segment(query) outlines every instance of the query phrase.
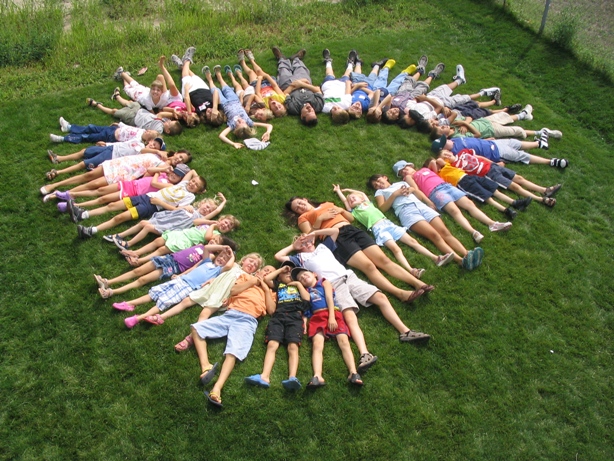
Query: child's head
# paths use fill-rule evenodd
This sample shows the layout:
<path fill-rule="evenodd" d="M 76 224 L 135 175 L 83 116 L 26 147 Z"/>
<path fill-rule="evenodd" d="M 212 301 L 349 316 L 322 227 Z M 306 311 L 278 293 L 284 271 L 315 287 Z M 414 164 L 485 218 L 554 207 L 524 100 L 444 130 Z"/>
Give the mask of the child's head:
<path fill-rule="evenodd" d="M 174 167 L 181 163 L 186 164 L 192 161 L 192 156 L 190 152 L 186 150 L 179 150 L 175 152 L 169 152 L 168 156 L 170 164 Z"/>
<path fill-rule="evenodd" d="M 300 239 L 300 252 L 310 253 L 315 251 L 315 237 L 313 236 L 306 237 L 306 234 L 297 235 L 294 239 L 294 243 L 295 242 Z"/>
<path fill-rule="evenodd" d="M 398 108 L 394 108 L 390 107 L 388 108 L 384 108 L 382 112 L 382 119 L 381 119 L 384 123 L 391 124 L 397 123 L 399 119 L 400 113 L 400 109 Z"/>
<path fill-rule="evenodd" d="M 232 215 L 223 215 L 218 219 L 217 224 L 217 230 L 222 233 L 227 233 L 231 231 L 240 227 L 240 221 Z"/>
<path fill-rule="evenodd" d="M 440 158 L 447 162 L 453 162 L 457 160 L 457 156 L 454 155 L 450 150 L 446 149 L 442 149 L 438 154 L 438 158 Z"/>
<path fill-rule="evenodd" d="M 349 115 L 349 117 L 353 119 L 357 119 L 361 118 L 363 112 L 362 109 L 362 105 L 360 101 L 357 101 L 350 106 L 347 111 Z"/>
<path fill-rule="evenodd" d="M 301 123 L 308 127 L 313 127 L 317 125 L 318 121 L 317 115 L 313 106 L 309 103 L 305 103 L 301 109 L 300 113 L 300 117 Z"/>
<path fill-rule="evenodd" d="M 403 178 L 407 175 L 412 175 L 415 173 L 414 164 L 403 160 L 400 160 L 393 165 L 393 170 L 398 178 Z"/>
<path fill-rule="evenodd" d="M 368 179 L 367 184 L 368 189 L 377 190 L 385 189 L 391 185 L 387 176 L 379 174 L 374 174 Z"/>
<path fill-rule="evenodd" d="M 169 135 L 172 136 L 181 134 L 183 130 L 183 128 L 180 122 L 178 121 L 166 121 L 164 122 L 163 123 L 164 129 L 164 133 Z"/>
<path fill-rule="evenodd" d="M 172 184 L 177 184 L 182 181 L 185 176 L 190 170 L 188 166 L 184 164 L 178 164 L 173 170 L 167 174 L 168 181 Z"/>
<path fill-rule="evenodd" d="M 340 106 L 334 105 L 331 110 L 331 116 L 333 123 L 341 125 L 348 123 L 350 117 L 348 111 L 343 109 Z"/>
<path fill-rule="evenodd" d="M 216 266 L 225 266 L 228 262 L 232 256 L 232 251 L 227 249 L 219 252 L 213 261 Z"/>
<path fill-rule="evenodd" d="M 280 268 L 282 269 L 282 270 L 277 277 L 277 280 L 282 283 L 286 284 L 286 285 L 292 282 L 291 271 L 296 265 L 291 261 L 290 260 L 283 262 Z"/>
<path fill-rule="evenodd" d="M 153 100 L 156 100 L 160 98 L 164 90 L 164 83 L 160 80 L 156 79 L 151 83 L 150 88 L 150 95 Z"/>
<path fill-rule="evenodd" d="M 233 133 L 238 139 L 246 139 L 255 136 L 256 132 L 254 128 L 250 127 L 244 119 L 239 117 L 236 120 L 235 130 L 234 128 Z"/>
<path fill-rule="evenodd" d="M 192 112 L 192 113 L 185 111 L 184 110 L 181 114 L 182 119 L 188 128 L 192 128 L 197 126 L 200 122 L 200 118 L 197 114 Z"/>
<path fill-rule="evenodd" d="M 160 137 L 160 133 L 158 131 L 154 130 L 147 130 L 143 133 L 142 138 L 143 142 L 147 144 L 148 143 L 158 137 Z"/>
<path fill-rule="evenodd" d="M 213 116 L 213 110 L 209 107 L 205 112 L 204 118 L 204 122 L 214 127 L 221 126 L 226 120 L 225 114 L 219 110 L 215 116 Z"/>
<path fill-rule="evenodd" d="M 263 267 L 258 271 L 257 271 L 255 275 L 262 278 L 271 273 L 276 269 L 272 266 L 270 265 L 266 265 Z"/>
<path fill-rule="evenodd" d="M 429 134 L 431 130 L 431 126 L 428 120 L 424 119 L 416 123 L 416 130 L 420 133 L 425 134 Z"/>
<path fill-rule="evenodd" d="M 167 150 L 166 149 L 166 145 L 164 141 L 161 137 L 157 137 L 151 141 L 150 142 L 151 148 L 163 151 Z"/>
<path fill-rule="evenodd" d="M 366 201 L 364 194 L 354 193 L 350 193 L 346 198 L 347 201 L 350 208 L 354 208 L 363 203 Z"/>
<path fill-rule="evenodd" d="M 442 137 L 443 136 L 447 137 L 448 136 L 452 133 L 452 128 L 448 125 L 441 126 L 437 125 L 431 125 L 430 130 L 430 137 L 431 141 L 433 141 Z"/>
<path fill-rule="evenodd" d="M 278 118 L 283 117 L 287 115 L 287 111 L 286 108 L 284 104 L 278 101 L 271 99 L 270 98 L 269 103 L 270 109 L 274 116 Z"/>
<path fill-rule="evenodd" d="M 257 108 L 251 115 L 251 117 L 255 120 L 262 122 L 266 122 L 274 118 L 274 115 L 272 111 L 266 108 Z"/>
<path fill-rule="evenodd" d="M 215 200 L 211 198 L 206 198 L 196 204 L 196 206 L 198 213 L 204 216 L 208 215 L 208 214 L 213 212 L 217 207 L 217 204 Z"/>
<path fill-rule="evenodd" d="M 382 116 L 382 112 L 381 108 L 377 107 L 372 107 L 367 110 L 366 121 L 369 123 L 379 123 L 381 120 Z"/>
<path fill-rule="evenodd" d="M 441 137 L 433 141 L 431 145 L 431 150 L 434 155 L 434 156 L 438 156 L 440 152 L 444 149 L 450 150 L 452 149 L 454 145 L 452 141 L 448 140 L 446 136 L 441 136 Z"/>
<path fill-rule="evenodd" d="M 250 274 L 253 274 L 261 268 L 264 264 L 264 259 L 257 253 L 250 253 L 241 258 L 239 264 L 241 269 Z"/>
<path fill-rule="evenodd" d="M 197 176 L 192 178 L 191 178 L 186 187 L 189 192 L 196 194 L 202 193 L 206 191 L 207 181 L 201 176 Z"/>
<path fill-rule="evenodd" d="M 314 273 L 304 268 L 300 267 L 297 267 L 292 270 L 291 275 L 293 280 L 300 282 L 305 288 L 309 288 L 315 286 L 317 282 L 317 275 Z"/>
<path fill-rule="evenodd" d="M 421 123 L 425 120 L 423 116 L 416 110 L 411 110 L 406 114 L 402 114 L 399 121 L 399 125 L 404 129 L 411 128 L 411 127 Z M 429 130 L 430 132 L 430 125 Z"/>

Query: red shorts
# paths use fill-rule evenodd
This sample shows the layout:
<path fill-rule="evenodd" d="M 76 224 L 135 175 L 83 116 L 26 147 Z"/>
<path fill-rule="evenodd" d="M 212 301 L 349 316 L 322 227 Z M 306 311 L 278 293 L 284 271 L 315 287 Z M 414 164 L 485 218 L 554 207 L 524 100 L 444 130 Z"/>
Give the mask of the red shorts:
<path fill-rule="evenodd" d="M 309 320 L 308 329 L 308 337 L 311 338 L 321 331 L 325 337 L 333 337 L 342 334 L 344 334 L 350 337 L 350 332 L 344 320 L 341 312 L 337 310 L 334 311 L 335 315 L 335 320 L 337 321 L 338 327 L 333 333 L 328 328 L 328 309 L 321 309 L 316 311 Z"/>

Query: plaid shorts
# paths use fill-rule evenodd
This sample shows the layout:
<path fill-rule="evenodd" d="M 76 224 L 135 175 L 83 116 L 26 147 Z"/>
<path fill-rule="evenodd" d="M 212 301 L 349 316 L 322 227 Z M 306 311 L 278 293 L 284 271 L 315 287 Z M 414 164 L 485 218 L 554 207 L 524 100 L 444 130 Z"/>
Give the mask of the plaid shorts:
<path fill-rule="evenodd" d="M 188 296 L 193 290 L 193 288 L 181 278 L 176 278 L 160 285 L 155 286 L 150 289 L 149 292 L 150 297 L 156 302 L 156 306 L 162 311 L 163 311 L 179 303 Z"/>

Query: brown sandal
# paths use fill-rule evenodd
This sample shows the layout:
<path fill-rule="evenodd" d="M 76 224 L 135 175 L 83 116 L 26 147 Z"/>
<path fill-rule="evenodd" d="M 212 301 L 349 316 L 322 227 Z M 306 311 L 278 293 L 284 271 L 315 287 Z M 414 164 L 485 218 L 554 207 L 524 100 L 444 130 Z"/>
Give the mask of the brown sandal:
<path fill-rule="evenodd" d="M 424 289 L 420 288 L 412 292 L 409 297 L 404 302 L 411 303 L 421 296 L 425 293 Z"/>
<path fill-rule="evenodd" d="M 56 178 L 58 174 L 57 170 L 53 169 L 52 169 L 45 174 L 45 178 L 49 181 L 50 181 Z"/>
<path fill-rule="evenodd" d="M 555 206 L 556 204 L 556 199 L 552 197 L 544 197 L 542 203 L 546 206 L 551 208 Z"/>

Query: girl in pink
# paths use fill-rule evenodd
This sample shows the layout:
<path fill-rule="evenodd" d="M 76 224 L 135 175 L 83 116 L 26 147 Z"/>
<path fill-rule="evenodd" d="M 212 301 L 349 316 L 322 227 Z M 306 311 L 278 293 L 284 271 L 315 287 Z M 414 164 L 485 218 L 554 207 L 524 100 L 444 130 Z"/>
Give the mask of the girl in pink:
<path fill-rule="evenodd" d="M 395 174 L 417 190 L 413 191 L 416 196 L 430 207 L 449 214 L 461 227 L 470 233 L 476 243 L 480 243 L 484 236 L 479 231 L 475 230 L 462 213 L 461 209 L 467 210 L 471 216 L 488 226 L 491 232 L 495 232 L 507 230 L 512 226 L 512 222 L 504 223 L 495 222 L 484 213 L 468 198 L 464 192 L 446 182 L 434 172 L 424 167 L 416 171 L 413 164 L 402 160 L 396 163 L 393 167 Z"/>

